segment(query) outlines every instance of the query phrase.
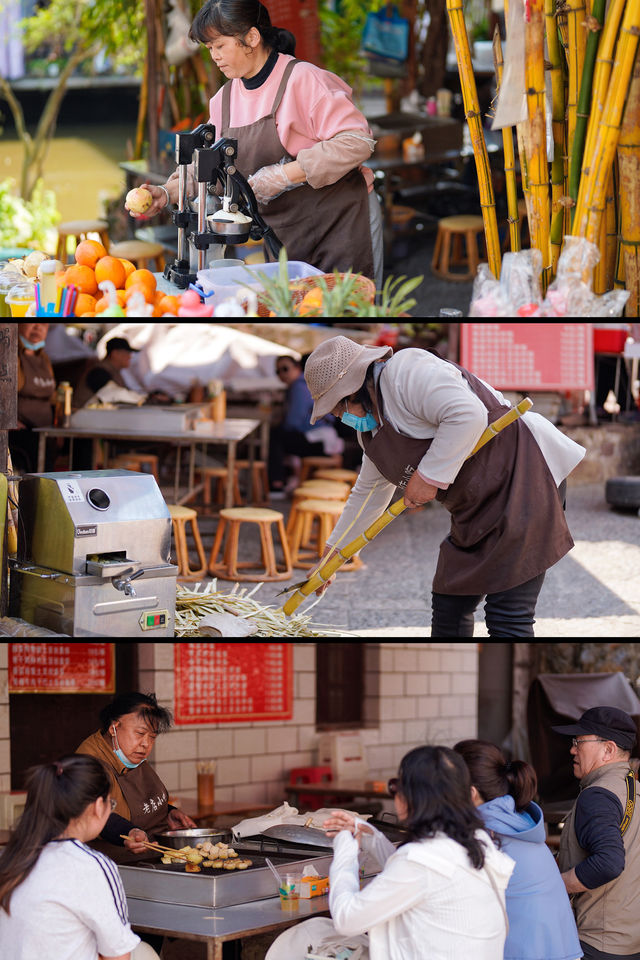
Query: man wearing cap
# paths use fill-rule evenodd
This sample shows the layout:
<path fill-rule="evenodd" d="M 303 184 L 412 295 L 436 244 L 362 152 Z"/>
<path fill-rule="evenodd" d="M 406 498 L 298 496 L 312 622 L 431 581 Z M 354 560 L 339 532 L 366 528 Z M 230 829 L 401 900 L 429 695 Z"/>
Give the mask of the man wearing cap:
<path fill-rule="evenodd" d="M 475 608 L 486 595 L 486 619 L 490 637 L 532 637 L 536 602 L 547 570 L 574 546 L 563 512 L 564 480 L 587 452 L 539 415 L 530 412 L 502 432 L 466 462 L 486 427 L 511 409 L 501 394 L 466 370 L 428 351 L 407 348 L 393 356 L 391 349 L 362 346 L 341 335 L 323 342 L 311 355 L 304 372 L 314 403 L 311 423 L 330 412 L 355 429 L 364 452 L 362 471 L 327 546 L 325 558 L 339 541 L 343 545 L 359 536 L 386 509 L 397 487 L 403 491 L 407 507 L 415 508 L 437 498 L 451 514 L 453 527 L 441 547 L 433 588 L 432 637 L 473 637 Z"/>
<path fill-rule="evenodd" d="M 601 706 L 587 710 L 576 724 L 551 727 L 554 731 L 572 737 L 573 772 L 580 781 L 580 793 L 562 831 L 558 862 L 568 893 L 574 895 L 573 903 L 580 940 L 586 960 L 640 960 L 640 809 L 636 809 L 637 777 L 640 761 L 629 759 L 636 740 L 636 727 L 632 717 L 618 708 Z"/>
<path fill-rule="evenodd" d="M 104 360 L 92 366 L 82 377 L 74 393 L 74 406 L 78 409 L 86 405 L 99 390 L 111 381 L 121 387 L 129 389 L 120 372 L 129 367 L 132 353 L 139 352 L 131 347 L 125 338 L 113 337 L 106 344 L 106 356 Z"/>

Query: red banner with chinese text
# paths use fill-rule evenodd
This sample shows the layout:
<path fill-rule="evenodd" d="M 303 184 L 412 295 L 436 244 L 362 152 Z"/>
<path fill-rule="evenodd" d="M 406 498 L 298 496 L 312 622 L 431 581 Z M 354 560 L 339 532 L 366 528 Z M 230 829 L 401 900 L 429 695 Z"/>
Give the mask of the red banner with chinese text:
<path fill-rule="evenodd" d="M 175 684 L 175 724 L 180 725 L 234 722 L 279 721 L 291 719 L 293 714 L 293 645 L 284 643 L 176 643 L 174 648 Z"/>
<path fill-rule="evenodd" d="M 8 670 L 9 693 L 63 693 L 110 694 L 115 692 L 115 643 L 66 643 L 44 642 L 40 643 L 9 643 Z"/>

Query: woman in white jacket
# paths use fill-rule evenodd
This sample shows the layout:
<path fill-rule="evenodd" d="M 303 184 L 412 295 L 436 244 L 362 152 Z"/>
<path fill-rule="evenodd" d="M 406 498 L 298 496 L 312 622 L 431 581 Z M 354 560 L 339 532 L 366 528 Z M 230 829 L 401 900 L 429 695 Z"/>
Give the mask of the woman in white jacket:
<path fill-rule="evenodd" d="M 466 766 L 452 750 L 439 746 L 423 746 L 409 752 L 402 761 L 398 778 L 390 782 L 398 816 L 407 826 L 410 840 L 397 850 L 381 833 L 343 812 L 334 814 L 324 825 L 329 835 L 335 835 L 330 898 L 331 915 L 337 933 L 347 938 L 368 932 L 370 960 L 502 960 L 507 928 L 504 893 L 515 863 L 495 848 L 471 802 L 471 784 Z M 359 839 L 385 867 L 369 885 L 360 891 L 358 862 Z"/>

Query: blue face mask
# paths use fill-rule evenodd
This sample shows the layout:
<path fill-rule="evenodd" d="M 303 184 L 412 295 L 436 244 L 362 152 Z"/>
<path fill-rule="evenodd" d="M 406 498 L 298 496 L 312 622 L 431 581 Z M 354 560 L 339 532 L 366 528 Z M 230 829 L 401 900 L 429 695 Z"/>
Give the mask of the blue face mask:
<path fill-rule="evenodd" d="M 347 411 L 341 416 L 341 422 L 359 432 L 370 432 L 378 427 L 377 421 L 371 412 L 367 412 L 365 417 L 359 417 L 348 412 L 348 405 L 346 401 Z"/>
<path fill-rule="evenodd" d="M 115 741 L 116 745 L 114 752 L 116 756 L 127 769 L 135 769 L 141 765 L 145 761 L 143 760 L 136 764 L 130 762 L 121 749 L 118 742 L 115 725 L 114 727 L 112 735 Z"/>
<path fill-rule="evenodd" d="M 20 339 L 25 349 L 33 351 L 37 351 L 45 347 L 47 341 L 42 340 L 34 344 L 25 338 L 20 334 Z"/>

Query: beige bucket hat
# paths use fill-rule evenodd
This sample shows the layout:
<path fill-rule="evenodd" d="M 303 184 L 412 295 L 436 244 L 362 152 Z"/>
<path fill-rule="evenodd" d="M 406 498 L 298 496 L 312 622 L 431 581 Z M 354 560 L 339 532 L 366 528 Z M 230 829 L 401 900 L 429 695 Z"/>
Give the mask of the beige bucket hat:
<path fill-rule="evenodd" d="M 391 347 L 377 347 L 360 345 L 344 336 L 338 336 L 327 340 L 318 346 L 309 357 L 305 369 L 305 378 L 315 404 L 311 416 L 311 424 L 331 412 L 340 401 L 358 391 L 364 382 L 369 365 L 377 359 L 387 359 L 393 355 Z"/>

